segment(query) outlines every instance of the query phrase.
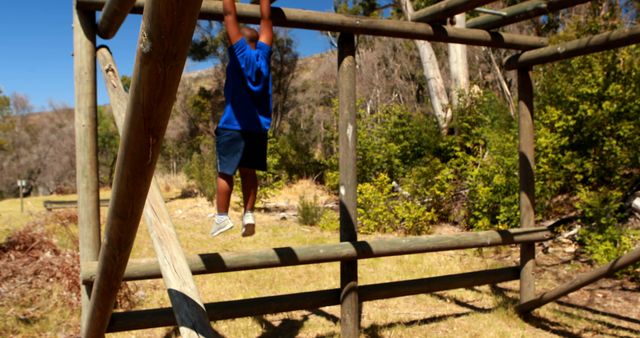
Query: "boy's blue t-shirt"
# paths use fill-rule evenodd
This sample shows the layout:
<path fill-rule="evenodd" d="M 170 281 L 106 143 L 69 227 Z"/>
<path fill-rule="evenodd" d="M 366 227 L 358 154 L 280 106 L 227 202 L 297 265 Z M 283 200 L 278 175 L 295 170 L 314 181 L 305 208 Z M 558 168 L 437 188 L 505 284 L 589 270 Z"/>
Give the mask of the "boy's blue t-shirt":
<path fill-rule="evenodd" d="M 270 64 L 272 50 L 271 47 L 261 42 L 257 43 L 255 50 L 251 49 L 247 41 L 243 38 L 229 48 L 229 62 L 227 68 L 226 81 L 224 91 L 226 101 L 225 108 L 218 127 L 225 129 L 245 131 L 259 131 L 264 132 L 268 131 L 271 123 L 272 109 L 272 90 Z"/>

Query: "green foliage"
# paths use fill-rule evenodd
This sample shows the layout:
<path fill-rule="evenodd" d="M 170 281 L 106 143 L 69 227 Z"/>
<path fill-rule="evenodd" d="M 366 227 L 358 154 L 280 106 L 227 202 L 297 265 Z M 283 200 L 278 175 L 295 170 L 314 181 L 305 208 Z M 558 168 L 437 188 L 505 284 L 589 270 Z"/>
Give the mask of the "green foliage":
<path fill-rule="evenodd" d="M 412 113 L 399 106 L 389 106 L 374 114 L 369 115 L 360 110 L 358 118 L 358 146 L 357 150 L 358 166 L 358 176 L 359 182 L 371 182 L 379 173 L 383 173 L 390 177 L 396 178 L 403 177 L 414 167 L 427 161 L 430 157 L 441 155 L 441 135 L 433 121 L 421 114 Z"/>
<path fill-rule="evenodd" d="M 6 150 L 9 144 L 9 140 L 7 134 L 12 128 L 12 124 L 9 120 L 11 113 L 11 106 L 10 97 L 3 94 L 2 89 L 0 89 L 0 151 Z"/>
<path fill-rule="evenodd" d="M 339 213 L 332 211 L 325 211 L 322 215 L 322 216 L 318 224 L 320 228 L 326 231 L 338 231 L 340 226 L 339 223 Z"/>
<path fill-rule="evenodd" d="M 623 194 L 619 191 L 603 188 L 595 191 L 584 189 L 580 190 L 578 194 L 580 200 L 577 206 L 582 215 L 581 220 L 584 225 L 580 232 L 580 241 L 584 244 L 585 250 L 591 257 L 595 261 L 599 264 L 603 264 L 620 256 L 627 251 L 633 248 L 632 233 L 620 224 L 627 216 L 624 211 Z"/>
<path fill-rule="evenodd" d="M 99 180 L 101 185 L 106 185 L 110 186 L 112 184 L 119 144 L 119 136 L 113 115 L 110 108 L 102 107 L 98 107 L 98 118 L 97 125 L 98 133 L 97 137 L 99 170 Z"/>
<path fill-rule="evenodd" d="M 364 233 L 383 232 L 381 233 L 400 232 L 407 234 L 423 234 L 428 232 L 430 228 L 430 224 L 436 220 L 436 216 L 434 212 L 426 209 L 426 207 L 397 192 L 393 191 L 392 183 L 389 177 L 385 174 L 379 174 L 372 182 L 359 184 L 357 193 L 358 209 L 358 217 L 360 224 L 358 228 L 360 232 Z"/>
<path fill-rule="evenodd" d="M 310 200 L 303 196 L 301 196 L 299 201 L 297 210 L 298 216 L 298 223 L 304 225 L 318 225 L 322 218 L 324 212 L 324 208 L 320 205 L 319 205 L 317 196 L 314 195 L 313 199 Z"/>
<path fill-rule="evenodd" d="M 217 172 L 216 169 L 216 160 L 214 140 L 211 138 L 203 138 L 200 151 L 193 154 L 191 159 L 185 167 L 184 171 L 188 178 L 194 181 L 199 192 L 211 203 L 215 200 Z"/>

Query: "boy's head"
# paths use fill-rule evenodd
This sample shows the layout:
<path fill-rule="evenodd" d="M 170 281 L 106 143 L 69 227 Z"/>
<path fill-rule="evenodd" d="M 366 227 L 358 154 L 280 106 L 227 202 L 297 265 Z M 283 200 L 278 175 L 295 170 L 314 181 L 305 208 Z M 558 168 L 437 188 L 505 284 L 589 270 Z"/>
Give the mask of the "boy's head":
<path fill-rule="evenodd" d="M 259 34 L 255 29 L 248 27 L 241 27 L 241 32 L 244 37 L 252 49 L 256 49 L 256 46 L 259 39 Z"/>

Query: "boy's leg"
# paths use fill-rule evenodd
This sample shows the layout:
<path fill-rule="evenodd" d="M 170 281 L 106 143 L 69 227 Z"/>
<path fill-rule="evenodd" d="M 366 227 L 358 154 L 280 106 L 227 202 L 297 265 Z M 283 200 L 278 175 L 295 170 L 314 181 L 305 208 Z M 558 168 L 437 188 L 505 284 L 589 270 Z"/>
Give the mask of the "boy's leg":
<path fill-rule="evenodd" d="M 255 221 L 253 213 L 257 196 L 258 182 L 255 169 L 243 168 L 239 168 L 241 177 L 244 205 L 242 236 L 247 237 L 252 236 L 255 232 Z"/>
<path fill-rule="evenodd" d="M 257 198 L 258 184 L 257 174 L 255 169 L 243 168 L 239 168 L 241 179 L 243 196 L 244 204 L 244 212 L 253 212 L 255 204 Z"/>
<path fill-rule="evenodd" d="M 216 199 L 217 215 L 211 230 L 210 233 L 214 237 L 232 228 L 233 224 L 228 215 L 230 204 L 231 195 L 233 188 L 233 176 L 222 173 L 219 173 L 217 180 L 217 188 Z"/>
<path fill-rule="evenodd" d="M 218 173 L 217 184 L 216 202 L 217 212 L 225 214 L 229 212 L 231 195 L 233 190 L 233 177 L 229 175 L 222 173 Z"/>

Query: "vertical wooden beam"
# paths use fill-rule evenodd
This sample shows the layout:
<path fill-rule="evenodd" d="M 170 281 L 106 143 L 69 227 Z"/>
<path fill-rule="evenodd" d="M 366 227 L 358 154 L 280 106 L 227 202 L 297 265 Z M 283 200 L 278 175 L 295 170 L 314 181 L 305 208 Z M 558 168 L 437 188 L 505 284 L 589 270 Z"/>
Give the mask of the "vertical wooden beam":
<path fill-rule="evenodd" d="M 76 159 L 76 186 L 78 198 L 79 250 L 82 270 L 82 262 L 94 261 L 98 259 L 100 248 L 100 226 L 98 172 L 97 147 L 97 103 L 96 88 L 95 31 L 95 11 L 76 11 L 76 4 L 73 0 L 74 81 L 75 97 L 75 137 Z M 91 285 L 82 286 L 82 319 L 87 316 L 91 291 Z"/>
<path fill-rule="evenodd" d="M 81 334 L 86 337 L 100 337 L 104 335 L 131 251 L 152 179 L 156 164 L 187 55 L 202 0 L 150 0 L 146 2 L 141 27 L 135 64 L 124 126 L 118 154 L 113 191 L 107 219 L 104 244 L 100 253 L 96 279 L 90 304 L 90 311 L 85 321 L 85 328 Z"/>
<path fill-rule="evenodd" d="M 356 120 L 356 76 L 355 43 L 354 35 L 349 33 L 341 33 L 338 40 L 338 81 L 339 103 L 339 166 L 340 176 L 339 180 L 340 216 L 340 242 L 357 242 L 357 194 L 356 159 L 356 143 L 357 139 Z M 341 261 L 341 329 L 342 337 L 358 337 L 359 333 L 360 311 L 358 296 L 358 267 L 357 260 Z"/>
<path fill-rule="evenodd" d="M 211 326 L 204 306 L 194 281 L 181 245 L 162 196 L 159 184 L 154 176 L 147 198 L 143 214 L 154 246 L 165 285 L 167 289 L 181 337 L 214 337 L 214 332 Z M 97 53 L 107 88 L 115 121 L 120 135 L 122 133 L 128 96 L 123 87 L 117 67 L 109 50 L 105 47 L 99 47 Z"/>
<path fill-rule="evenodd" d="M 534 179 L 535 171 L 534 148 L 534 118 L 533 102 L 534 94 L 530 68 L 519 68 L 517 74 L 518 78 L 519 122 L 519 170 L 520 192 L 520 226 L 523 228 L 535 227 L 535 188 Z M 528 243 L 526 244 L 521 244 L 520 261 L 521 268 L 520 279 L 520 304 L 524 303 L 534 298 L 535 294 L 535 281 L 534 277 L 535 257 L 535 243 Z"/>

